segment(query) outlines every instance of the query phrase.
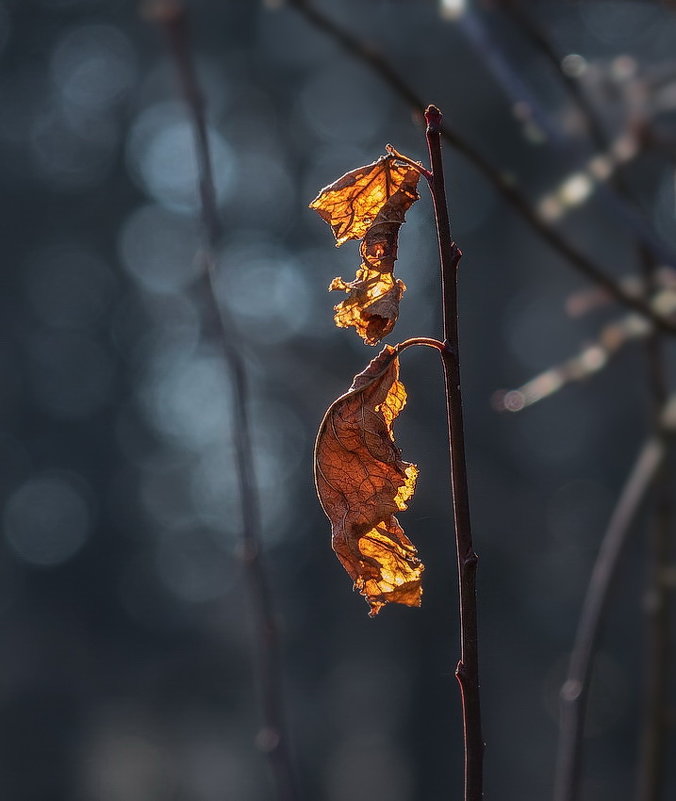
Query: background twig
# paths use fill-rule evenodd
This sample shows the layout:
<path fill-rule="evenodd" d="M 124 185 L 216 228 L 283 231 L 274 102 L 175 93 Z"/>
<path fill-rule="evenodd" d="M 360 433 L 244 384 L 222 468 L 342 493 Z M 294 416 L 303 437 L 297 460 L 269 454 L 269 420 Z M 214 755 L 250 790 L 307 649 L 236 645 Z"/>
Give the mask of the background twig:
<path fill-rule="evenodd" d="M 261 532 L 260 503 L 254 470 L 254 462 L 249 413 L 249 394 L 244 359 L 238 347 L 238 337 L 234 325 L 218 300 L 216 285 L 216 251 L 220 238 L 221 228 L 214 184 L 203 97 L 198 83 L 190 51 L 187 13 L 180 3 L 171 0 L 149 4 L 148 15 L 160 23 L 166 32 L 192 122 L 198 168 L 204 241 L 201 255 L 206 296 L 213 316 L 219 327 L 219 338 L 224 360 L 232 380 L 234 406 L 231 433 L 235 446 L 236 462 L 242 518 L 242 557 L 246 570 L 255 616 L 259 680 L 262 693 L 263 727 L 257 738 L 258 747 L 267 754 L 272 770 L 279 801 L 294 801 L 298 798 L 283 715 L 280 649 L 277 625 L 261 551 Z"/>
<path fill-rule="evenodd" d="M 574 801 L 578 792 L 582 753 L 582 743 L 593 659 L 604 613 L 619 560 L 637 514 L 648 491 L 653 484 L 665 454 L 665 447 L 660 438 L 651 437 L 641 450 L 618 500 L 601 543 L 581 612 L 566 679 L 561 691 L 560 731 L 554 789 L 554 801 Z"/>
<path fill-rule="evenodd" d="M 666 754 L 668 680 L 670 665 L 670 598 L 665 578 L 670 561 L 673 508 L 669 490 L 669 471 L 666 459 L 657 474 L 655 492 L 656 500 L 649 540 L 649 569 L 644 605 L 646 624 L 645 689 L 637 781 L 637 801 L 659 801 L 663 793 L 665 775 L 664 770 Z M 664 338 L 655 331 L 646 340 L 646 350 L 652 406 L 652 420 L 655 433 L 666 444 L 666 435 L 660 424 L 660 416 L 668 398 L 667 367 Z M 647 293 L 653 290 L 657 282 L 657 269 L 650 255 L 642 252 L 642 264 Z"/>
<path fill-rule="evenodd" d="M 638 315 L 632 313 L 604 327 L 595 341 L 581 350 L 579 354 L 542 372 L 515 389 L 497 391 L 493 399 L 494 406 L 500 411 L 520 411 L 552 395 L 572 383 L 583 380 L 600 371 L 607 365 L 610 358 L 617 354 L 626 343 L 648 337 L 652 330 L 650 324 Z"/>

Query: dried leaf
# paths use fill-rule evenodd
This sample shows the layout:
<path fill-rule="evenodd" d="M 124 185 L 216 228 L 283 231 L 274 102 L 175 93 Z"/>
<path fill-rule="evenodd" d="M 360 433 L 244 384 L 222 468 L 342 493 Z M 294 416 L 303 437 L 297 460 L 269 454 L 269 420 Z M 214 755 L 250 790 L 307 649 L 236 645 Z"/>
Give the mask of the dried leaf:
<path fill-rule="evenodd" d="M 406 403 L 406 389 L 398 379 L 399 363 L 396 350 L 388 345 L 354 380 L 349 391 L 335 401 L 326 413 L 318 434 L 315 452 L 315 480 L 322 507 L 332 523 L 332 546 L 343 566 L 354 581 L 354 586 L 367 599 L 373 616 L 389 601 L 419 607 L 422 593 L 421 578 L 424 567 L 418 558 L 416 549 L 405 535 L 394 514 L 405 509 L 414 491 L 418 471 L 415 465 L 402 461 L 393 437 L 392 424 Z"/>
<path fill-rule="evenodd" d="M 387 201 L 397 192 L 406 180 L 410 181 L 409 171 L 419 175 L 407 165 L 397 164 L 392 156 L 382 156 L 375 162 L 348 172 L 336 181 L 321 190 L 318 195 L 310 204 L 310 208 L 315 209 L 326 222 L 330 224 L 339 246 L 349 239 L 362 239 Z M 413 186 L 413 196 L 408 206 L 418 198 L 415 188 L 417 176 Z"/>
<path fill-rule="evenodd" d="M 420 175 L 414 168 L 397 162 L 393 156 L 385 156 L 373 163 L 348 173 L 320 192 L 318 196 L 310 205 L 331 225 L 338 245 L 351 238 L 363 238 L 360 248 L 362 260 L 354 281 L 348 283 L 341 278 L 335 278 L 328 289 L 347 291 L 348 297 L 335 307 L 334 319 L 338 327 L 354 327 L 367 344 L 375 345 L 392 330 L 397 320 L 400 300 L 405 288 L 404 282 L 394 278 L 394 264 L 397 257 L 398 233 L 407 211 L 418 198 L 417 185 Z"/>
<path fill-rule="evenodd" d="M 398 317 L 400 300 L 406 288 L 402 280 L 396 279 L 389 273 L 379 274 L 362 264 L 357 270 L 356 279 L 348 284 L 341 278 L 335 278 L 329 286 L 329 291 L 342 290 L 348 293 L 347 299 L 334 307 L 334 321 L 338 327 L 354 327 L 366 344 L 375 345 L 392 330 Z"/>

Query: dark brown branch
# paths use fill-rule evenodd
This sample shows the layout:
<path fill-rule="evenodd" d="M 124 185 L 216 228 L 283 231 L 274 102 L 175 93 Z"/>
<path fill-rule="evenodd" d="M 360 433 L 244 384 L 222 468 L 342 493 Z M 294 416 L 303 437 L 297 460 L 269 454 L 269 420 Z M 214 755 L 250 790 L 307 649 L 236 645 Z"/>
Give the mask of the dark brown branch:
<path fill-rule="evenodd" d="M 444 347 L 440 352 L 444 369 L 449 435 L 453 508 L 459 582 L 461 656 L 456 668 L 456 677 L 461 689 L 465 751 L 465 778 L 464 801 L 481 801 L 483 794 L 483 762 L 484 746 L 481 724 L 478 661 L 478 638 L 476 586 L 477 557 L 472 544 L 469 496 L 466 468 L 458 338 L 457 269 L 462 254 L 452 238 L 446 199 L 440 142 L 441 126 L 441 114 L 435 106 L 429 106 L 425 113 L 427 127 L 426 131 L 432 176 L 430 184 L 434 206 L 440 257 L 443 309 Z"/>
<path fill-rule="evenodd" d="M 249 392 L 243 356 L 238 347 L 237 333 L 232 321 L 218 301 L 216 286 L 216 263 L 215 254 L 220 238 L 221 228 L 214 184 L 203 97 L 197 79 L 191 54 L 187 14 L 181 3 L 171 0 L 148 4 L 147 15 L 161 24 L 166 33 L 192 123 L 199 174 L 199 184 L 204 241 L 202 249 L 204 292 L 213 318 L 217 325 L 224 361 L 232 378 L 234 409 L 232 428 L 242 516 L 242 554 L 255 614 L 259 682 L 262 694 L 263 727 L 258 737 L 258 745 L 267 755 L 272 769 L 279 801 L 297 801 L 297 794 L 283 717 L 279 639 L 276 620 L 261 552 L 260 500 L 255 477 L 249 411 Z"/>
<path fill-rule="evenodd" d="M 676 334 L 676 323 L 655 313 L 642 298 L 628 293 L 589 257 L 581 252 L 543 219 L 516 187 L 502 172 L 491 164 L 484 156 L 456 131 L 446 124 L 441 125 L 440 134 L 450 145 L 468 160 L 539 235 L 572 266 L 589 280 L 604 288 L 616 301 L 640 313 L 651 320 L 657 328 L 671 334 Z M 356 58 L 366 64 L 403 100 L 421 116 L 426 105 L 419 96 L 380 53 L 326 16 L 307 0 L 288 0 L 288 4 L 299 11 L 309 22 L 336 41 Z"/>
<path fill-rule="evenodd" d="M 579 622 L 566 679 L 561 691 L 560 731 L 553 801 L 574 801 L 578 796 L 582 751 L 582 742 L 593 658 L 613 580 L 621 554 L 644 498 L 655 480 L 665 455 L 665 447 L 661 438 L 652 436 L 643 447 L 622 491 L 603 538 L 588 587 Z"/>

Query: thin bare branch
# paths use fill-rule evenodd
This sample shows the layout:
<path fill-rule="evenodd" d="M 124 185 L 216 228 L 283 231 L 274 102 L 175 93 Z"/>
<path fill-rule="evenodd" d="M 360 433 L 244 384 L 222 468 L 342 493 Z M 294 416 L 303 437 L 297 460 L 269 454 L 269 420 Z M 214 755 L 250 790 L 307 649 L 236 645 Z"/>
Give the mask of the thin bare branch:
<path fill-rule="evenodd" d="M 649 539 L 649 570 L 644 608 L 647 632 L 645 656 L 644 698 L 636 792 L 637 801 L 660 801 L 664 790 L 667 740 L 667 706 L 671 642 L 670 621 L 670 594 L 665 577 L 669 568 L 673 511 L 669 469 L 666 460 L 658 473 L 655 485 L 656 502 Z M 646 341 L 646 350 L 653 407 L 652 414 L 655 436 L 666 442 L 666 436 L 660 418 L 668 397 L 668 373 L 664 337 L 653 331 Z M 658 273 L 650 254 L 642 252 L 642 267 L 646 292 L 653 291 L 658 281 Z"/>
<path fill-rule="evenodd" d="M 591 133 L 596 154 L 591 157 L 572 140 L 562 135 L 561 128 L 544 109 L 513 67 L 501 44 L 479 13 L 468 8 L 456 18 L 456 26 L 472 44 L 495 80 L 505 91 L 514 109 L 529 124 L 524 130 L 536 130 L 556 152 L 558 163 L 566 167 L 566 174 L 557 187 L 543 195 L 535 204 L 536 211 L 546 222 L 554 223 L 595 196 L 622 227 L 631 230 L 639 242 L 652 253 L 655 260 L 676 266 L 676 253 L 659 237 L 632 195 L 619 170 L 643 152 L 644 142 L 641 132 L 647 127 L 643 119 L 631 119 L 626 130 L 613 139 L 607 137 L 592 105 L 574 81 L 565 73 L 544 33 L 533 22 L 533 30 L 526 28 L 525 32 L 531 43 L 555 65 L 557 73 L 567 88 L 572 81 L 578 90 L 570 95 L 587 128 Z M 519 27 L 529 24 L 530 19 L 525 11 L 517 10 L 518 3 L 506 0 L 501 4 L 510 9 Z"/>
<path fill-rule="evenodd" d="M 493 405 L 500 411 L 518 412 L 552 395 L 572 383 L 586 379 L 605 367 L 610 359 L 627 343 L 647 337 L 653 329 L 645 319 L 635 314 L 629 314 L 603 328 L 596 342 L 586 347 L 577 355 L 539 374 L 516 389 L 499 391 L 494 394 Z"/>
<path fill-rule="evenodd" d="M 612 301 L 606 292 L 595 287 L 585 287 L 570 294 L 565 302 L 565 309 L 567 314 L 572 317 L 580 317 L 606 305 Z M 676 271 L 669 267 L 662 267 L 657 270 L 654 279 L 655 289 L 660 293 L 655 300 L 660 304 L 667 302 L 668 296 L 661 294 L 664 289 L 674 295 L 674 304 L 676 308 Z M 627 292 L 638 294 L 644 289 L 644 281 L 639 276 L 628 275 L 618 279 Z"/>
<path fill-rule="evenodd" d="M 451 482 L 459 588 L 461 654 L 455 673 L 461 690 L 465 754 L 464 767 L 464 801 L 481 801 L 483 797 L 483 765 L 484 745 L 481 720 L 478 651 L 478 635 L 476 581 L 478 559 L 473 547 L 470 519 L 470 506 L 465 451 L 459 352 L 457 290 L 458 265 L 462 254 L 452 237 L 445 191 L 440 139 L 442 115 L 437 107 L 431 105 L 425 110 L 426 132 L 432 177 L 430 183 L 435 215 L 440 261 L 443 308 L 444 344 L 440 351 L 444 372 L 448 422 L 451 471 Z"/>
<path fill-rule="evenodd" d="M 554 789 L 554 801 L 575 801 L 578 793 L 582 755 L 582 742 L 593 658 L 612 584 L 623 549 L 639 510 L 649 490 L 654 483 L 666 451 L 665 445 L 660 437 L 652 436 L 642 448 L 624 486 L 603 538 L 588 587 L 579 622 L 566 679 L 561 690 L 560 735 Z"/>
<path fill-rule="evenodd" d="M 255 613 L 258 671 L 263 703 L 263 726 L 257 738 L 258 747 L 268 756 L 279 801 L 296 801 L 298 797 L 284 722 L 279 637 L 267 576 L 262 559 L 260 501 L 255 475 L 249 411 L 249 392 L 244 360 L 238 345 L 238 336 L 233 322 L 219 302 L 216 287 L 216 252 L 222 231 L 215 191 L 204 102 L 195 71 L 190 46 L 187 12 L 179 0 L 157 0 L 146 5 L 146 15 L 162 25 L 166 33 L 192 124 L 199 174 L 199 184 L 204 240 L 201 253 L 205 294 L 213 318 L 219 329 L 218 336 L 225 363 L 232 379 L 234 408 L 231 436 L 235 445 L 236 462 L 242 518 L 242 554 Z"/>
<path fill-rule="evenodd" d="M 596 150 L 601 152 L 608 150 L 608 137 L 594 105 L 589 99 L 579 81 L 562 69 L 562 63 L 560 55 L 556 52 L 547 35 L 538 24 L 534 17 L 523 8 L 520 0 L 501 0 L 500 5 L 507 13 L 551 66 L 559 77 L 572 103 L 578 110 Z"/>

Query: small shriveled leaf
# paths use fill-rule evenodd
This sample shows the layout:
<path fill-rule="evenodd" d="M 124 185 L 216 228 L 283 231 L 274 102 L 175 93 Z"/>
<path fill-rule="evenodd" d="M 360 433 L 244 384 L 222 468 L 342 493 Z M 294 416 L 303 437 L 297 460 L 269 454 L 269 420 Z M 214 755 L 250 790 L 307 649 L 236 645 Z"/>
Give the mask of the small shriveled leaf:
<path fill-rule="evenodd" d="M 397 164 L 392 156 L 383 156 L 375 162 L 348 172 L 336 181 L 320 191 L 318 195 L 310 204 L 310 208 L 315 209 L 326 222 L 330 224 L 336 239 L 336 246 L 339 246 L 349 239 L 359 239 L 363 238 L 386 202 L 396 193 L 407 178 L 411 168 L 405 165 Z M 418 198 L 414 188 L 414 196 L 411 202 Z"/>
<path fill-rule="evenodd" d="M 347 283 L 341 278 L 334 278 L 329 287 L 329 291 L 342 290 L 348 293 L 348 298 L 334 307 L 334 321 L 338 327 L 353 327 L 364 340 L 366 344 L 375 345 L 392 330 L 398 317 L 400 300 L 406 288 L 404 282 L 394 278 L 391 273 L 379 273 L 362 264 L 357 271 L 355 280 Z"/>
<path fill-rule="evenodd" d="M 418 558 L 416 549 L 405 535 L 394 514 L 405 509 L 414 491 L 418 471 L 415 465 L 402 461 L 393 437 L 392 424 L 406 403 L 406 389 L 398 379 L 399 363 L 396 350 L 388 345 L 354 380 L 349 391 L 334 402 L 325 415 L 318 434 L 315 452 L 315 480 L 322 507 L 332 523 L 332 546 L 343 566 L 354 581 L 354 586 L 368 601 L 373 616 L 389 601 L 419 607 L 422 593 L 421 578 L 424 567 Z"/>

